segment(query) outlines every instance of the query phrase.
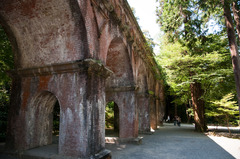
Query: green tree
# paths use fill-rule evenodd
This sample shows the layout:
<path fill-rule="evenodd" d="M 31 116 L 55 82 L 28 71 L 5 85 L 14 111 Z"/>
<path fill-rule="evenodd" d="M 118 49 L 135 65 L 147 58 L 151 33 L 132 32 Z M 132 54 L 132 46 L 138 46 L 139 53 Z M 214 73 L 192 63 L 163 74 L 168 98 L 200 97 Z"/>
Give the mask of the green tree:
<path fill-rule="evenodd" d="M 240 108 L 240 65 L 238 49 L 238 45 L 236 39 L 236 33 L 237 31 L 239 42 L 240 40 L 240 20 L 239 11 L 240 5 L 239 1 L 233 0 L 221 0 L 220 2 L 217 0 L 208 1 L 204 0 L 198 0 L 199 5 L 200 3 L 200 8 L 206 12 L 208 16 L 206 17 L 218 17 L 214 19 L 223 26 L 225 20 L 225 27 L 224 29 L 227 34 L 228 39 L 229 43 L 229 48 L 231 53 L 233 69 L 234 72 L 235 82 L 237 93 L 237 98 L 239 106 L 239 110 Z M 235 22 L 235 26 L 234 24 L 233 19 L 234 17 Z"/>
<path fill-rule="evenodd" d="M 235 95 L 231 93 L 225 95 L 222 99 L 214 101 L 213 100 L 210 108 L 206 111 L 206 115 L 220 118 L 225 117 L 227 125 L 230 134 L 231 136 L 231 132 L 229 128 L 231 118 L 235 118 L 236 119 L 238 115 L 238 107 L 237 102 L 233 100 Z"/>
<path fill-rule="evenodd" d="M 202 93 L 201 98 L 204 103 L 204 106 L 208 106 L 210 100 L 215 99 L 221 99 L 223 95 L 232 91 L 234 87 L 233 75 L 231 67 L 229 53 L 227 49 L 227 42 L 225 38 L 218 35 L 210 35 L 206 37 L 210 40 L 203 45 L 202 46 L 203 50 L 207 54 L 197 55 L 189 55 L 185 53 L 189 51 L 187 47 L 183 47 L 179 42 L 171 43 L 166 40 L 166 41 L 162 43 L 161 52 L 159 56 L 157 57 L 158 61 L 166 71 L 167 75 L 167 81 L 171 88 L 171 94 L 175 96 L 174 104 L 181 105 L 185 105 L 189 103 L 189 100 L 192 100 L 191 84 L 197 81 L 201 84 L 201 89 Z M 193 106 L 195 115 L 197 110 Z M 227 80 L 224 82 L 222 81 Z"/>
<path fill-rule="evenodd" d="M 198 8 L 198 4 L 196 1 L 192 0 L 179 1 L 159 0 L 159 7 L 157 11 L 158 19 L 162 31 L 164 31 L 168 38 L 170 42 L 174 42 L 178 41 L 182 47 L 187 47 L 181 52 L 182 56 L 186 56 L 186 60 L 190 60 L 192 57 L 200 55 L 205 54 L 201 46 L 205 43 L 206 39 L 205 35 L 207 31 L 205 28 L 204 18 L 205 20 L 204 14 Z M 195 72 L 188 68 L 188 77 L 191 77 L 191 82 L 188 82 L 191 91 L 191 95 L 194 113 L 195 125 L 195 129 L 198 131 L 206 131 L 206 126 L 204 116 L 204 102 L 201 97 L 203 93 L 201 82 L 196 78 L 192 78 L 195 74 Z M 186 67 L 181 64 L 181 67 Z M 187 67 L 192 67 L 191 65 Z"/>
<path fill-rule="evenodd" d="M 3 141 L 5 137 L 7 122 L 7 113 L 10 102 L 10 94 L 11 78 L 7 75 L 6 71 L 12 69 L 13 69 L 14 65 L 13 55 L 11 45 L 2 27 L 0 25 L 0 140 Z"/>
<path fill-rule="evenodd" d="M 238 100 L 239 108 L 240 110 L 240 65 L 238 49 L 235 32 L 234 25 L 232 19 L 232 13 L 230 7 L 232 1 L 225 0 L 221 0 L 223 7 L 225 21 L 229 43 L 229 47 L 231 52 L 232 62 L 236 86 Z M 239 35 L 239 17 L 237 13 L 236 15 L 235 1 L 233 1 L 233 12 L 235 16 L 234 15 L 237 25 L 237 29 Z"/>
<path fill-rule="evenodd" d="M 153 40 L 153 39 L 150 35 L 149 31 L 148 30 L 144 30 L 143 32 L 144 38 L 145 36 L 147 46 L 150 48 L 153 53 L 153 49 L 156 45 L 156 44 Z"/>
<path fill-rule="evenodd" d="M 114 102 L 113 101 L 108 103 L 107 103 L 105 111 L 105 116 L 106 120 L 105 118 L 106 121 L 105 126 L 107 128 L 114 128 Z"/>
<path fill-rule="evenodd" d="M 9 77 L 6 73 L 7 70 L 13 69 L 14 65 L 14 63 L 12 49 L 10 42 L 5 32 L 1 26 L 0 27 L 0 85 L 2 86 L 8 84 L 6 83 L 11 83 L 11 79 Z"/>
<path fill-rule="evenodd" d="M 185 58 L 176 60 L 175 63 L 180 69 L 174 69 L 180 75 L 175 75 L 175 78 L 184 81 L 185 86 L 184 90 L 188 89 L 190 93 L 194 111 L 195 129 L 198 131 L 205 131 L 206 129 L 204 114 L 204 108 L 206 104 L 206 101 L 203 96 L 209 93 L 205 90 L 207 85 L 211 86 L 222 78 L 223 80 L 223 73 L 215 71 L 220 70 L 222 66 L 218 63 L 224 63 L 224 58 L 226 59 L 225 55 L 228 53 L 225 41 L 224 34 L 221 34 L 222 29 L 214 34 L 209 34 L 209 21 L 215 18 L 209 14 L 220 15 L 223 11 L 219 9 L 206 10 L 206 5 L 215 7 L 216 1 L 187 0 L 183 1 L 159 0 L 159 7 L 157 11 L 158 21 L 168 40 L 174 44 L 178 43 L 178 47 L 185 48 L 178 54 L 174 54 L 180 58 Z M 221 45 L 218 46 L 219 43 L 217 39 L 220 39 Z M 219 59 L 221 61 L 214 61 L 215 58 Z M 224 71 L 229 73 L 229 68 Z M 222 20 L 218 15 L 215 19 L 219 18 Z M 177 87 L 180 83 L 176 83 Z"/>

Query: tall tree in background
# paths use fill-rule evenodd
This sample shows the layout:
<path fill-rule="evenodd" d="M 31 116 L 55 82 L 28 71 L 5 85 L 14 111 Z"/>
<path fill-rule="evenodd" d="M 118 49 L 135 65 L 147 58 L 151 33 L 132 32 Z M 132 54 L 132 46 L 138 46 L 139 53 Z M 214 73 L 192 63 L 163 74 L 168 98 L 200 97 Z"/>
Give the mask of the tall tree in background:
<path fill-rule="evenodd" d="M 223 12 L 224 13 L 220 14 L 221 18 L 226 20 L 225 21 L 225 25 L 228 38 L 230 51 L 231 53 L 232 63 L 235 80 L 236 87 L 237 93 L 237 97 L 239 108 L 240 111 L 240 63 L 239 58 L 238 47 L 236 39 L 236 35 L 235 32 L 237 32 L 239 41 L 240 43 L 240 27 L 239 8 L 240 2 L 235 0 L 221 0 L 220 4 L 219 1 L 215 0 L 211 1 L 211 5 L 205 4 L 206 3 L 210 3 L 207 1 L 203 0 L 199 0 L 200 3 L 203 4 L 201 7 L 205 9 L 210 14 L 216 15 L 218 14 L 219 16 L 219 13 L 216 14 L 215 10 L 222 10 Z M 234 26 L 233 19 L 234 18 L 236 26 Z M 218 18 L 219 22 L 222 20 Z"/>
<path fill-rule="evenodd" d="M 211 53 L 209 48 L 213 46 L 209 45 L 212 39 L 211 34 L 209 31 L 210 20 L 215 20 L 215 22 L 219 24 L 219 27 L 223 27 L 222 23 L 223 17 L 223 12 L 222 8 L 215 6 L 219 6 L 219 1 L 215 0 L 210 1 L 202 0 L 186 0 L 182 1 L 178 0 L 158 0 L 159 4 L 159 8 L 157 9 L 158 21 L 161 27 L 161 29 L 167 36 L 169 42 L 175 43 L 177 42 L 181 44 L 181 47 L 186 47 L 185 51 L 181 52 L 182 55 L 191 57 L 193 59 L 197 59 L 197 57 L 207 57 L 206 55 Z M 199 72 L 191 71 L 195 69 L 189 69 L 188 75 L 191 79 L 189 84 L 194 112 L 195 128 L 198 131 L 205 131 L 206 129 L 204 114 L 205 101 L 203 97 L 206 92 L 204 92 L 204 84 L 206 80 L 201 80 L 204 78 L 198 78 Z M 204 65 L 203 69 L 200 69 L 203 73 L 205 68 L 209 68 L 211 64 L 203 60 L 200 62 Z M 220 34 L 223 29 L 219 29 L 219 31 L 215 31 L 213 35 L 216 37 Z M 188 66 L 196 68 L 202 65 L 190 65 Z M 212 52 L 215 50 L 211 50 Z"/>
<path fill-rule="evenodd" d="M 238 48 L 236 40 L 234 25 L 232 19 L 232 13 L 230 7 L 231 4 L 230 1 L 226 0 L 221 0 L 223 8 L 225 21 L 229 41 L 229 45 L 231 53 L 233 69 L 235 77 L 235 81 L 236 85 L 237 94 L 239 109 L 240 111 L 240 63 L 239 59 Z M 239 16 L 237 12 L 236 5 L 237 5 L 235 1 L 234 1 L 232 5 L 233 6 L 232 8 L 234 15 L 234 16 L 236 23 L 237 26 L 236 26 L 238 34 L 239 35 L 240 35 L 239 20 Z"/>
<path fill-rule="evenodd" d="M 232 10 L 234 15 L 234 19 L 236 23 L 236 28 L 238 35 L 238 39 L 240 42 L 240 23 L 239 10 L 239 6 L 240 4 L 237 4 L 240 2 L 236 3 L 238 2 L 233 2 L 232 5 Z"/>
<path fill-rule="evenodd" d="M 234 92 L 234 82 L 232 70 L 231 65 L 231 60 L 227 46 L 227 41 L 224 35 L 209 35 L 205 37 L 207 38 L 206 42 L 202 45 L 202 52 L 205 52 L 205 54 L 197 55 L 189 55 L 185 53 L 189 51 L 186 46 L 184 47 L 178 42 L 168 42 L 167 38 L 163 38 L 161 46 L 160 53 L 157 58 L 158 63 L 166 70 L 167 75 L 167 82 L 170 87 L 170 94 L 175 96 L 174 104 L 179 106 L 188 104 L 190 99 L 192 102 L 192 95 L 195 99 L 197 97 L 192 94 L 191 84 L 197 81 L 201 84 L 201 88 L 202 94 L 200 98 L 204 103 L 204 107 L 209 107 L 212 101 L 219 100 L 224 96 L 229 93 Z M 197 126 L 196 130 L 203 131 L 198 129 Z M 198 112 L 197 113 L 202 114 L 204 113 Z M 195 110 L 195 116 L 197 110 Z"/>
<path fill-rule="evenodd" d="M 181 53 L 185 55 L 191 56 L 200 55 L 203 53 L 201 49 L 197 43 L 205 43 L 205 34 L 206 30 L 202 29 L 204 26 L 203 18 L 204 14 L 202 14 L 198 9 L 197 3 L 192 0 L 188 0 L 182 1 L 179 0 L 175 1 L 163 0 L 159 0 L 159 7 L 157 11 L 158 17 L 158 21 L 161 27 L 161 30 L 165 32 L 168 36 L 171 42 L 179 41 L 181 45 L 186 47 L 187 51 Z M 204 92 L 203 91 L 202 86 L 198 79 L 192 79 L 192 82 L 190 84 L 191 95 L 194 113 L 195 127 L 195 131 L 206 131 L 207 127 L 206 126 L 204 114 L 204 100 L 201 98 Z M 190 69 L 189 77 L 193 77 L 195 74 Z"/>

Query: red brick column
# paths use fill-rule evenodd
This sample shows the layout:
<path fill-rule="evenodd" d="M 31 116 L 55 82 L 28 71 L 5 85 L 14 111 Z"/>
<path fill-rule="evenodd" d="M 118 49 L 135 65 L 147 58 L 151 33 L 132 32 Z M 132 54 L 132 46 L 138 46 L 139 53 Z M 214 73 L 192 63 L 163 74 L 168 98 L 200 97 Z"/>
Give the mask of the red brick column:
<path fill-rule="evenodd" d="M 84 61 L 47 66 L 39 68 L 33 68 L 21 70 L 17 70 L 15 74 L 19 75 L 19 81 L 13 80 L 16 82 L 14 87 L 16 98 L 11 100 L 13 101 L 12 108 L 10 114 L 10 123 L 8 136 L 11 140 L 8 141 L 8 148 L 18 150 L 24 150 L 49 144 L 51 143 L 51 133 L 47 133 L 51 130 L 51 120 L 50 116 L 55 102 L 58 100 L 60 107 L 60 123 L 59 146 L 59 154 L 65 156 L 69 156 L 85 158 L 93 157 L 98 158 L 108 155 L 110 151 L 105 150 L 105 107 L 106 103 L 105 98 L 105 79 L 109 73 L 107 69 L 93 60 L 84 60 Z"/>
<path fill-rule="evenodd" d="M 119 109 L 119 115 L 120 119 L 119 124 L 119 137 L 122 138 L 129 138 L 129 139 L 138 137 L 138 117 L 137 110 L 134 87 L 119 87 L 117 88 L 108 88 L 107 91 L 106 95 L 107 101 L 113 101 L 118 105 Z"/>
<path fill-rule="evenodd" d="M 139 132 L 141 133 L 150 132 L 150 120 L 149 103 L 149 96 L 147 94 L 143 93 L 139 94 L 137 94 L 137 102 L 138 110 L 139 126 Z"/>

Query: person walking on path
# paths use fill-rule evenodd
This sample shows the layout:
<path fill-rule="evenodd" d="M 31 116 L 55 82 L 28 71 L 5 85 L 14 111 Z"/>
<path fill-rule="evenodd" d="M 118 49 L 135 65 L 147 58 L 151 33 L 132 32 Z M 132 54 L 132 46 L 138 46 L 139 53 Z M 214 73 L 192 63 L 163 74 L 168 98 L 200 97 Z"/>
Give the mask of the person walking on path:
<path fill-rule="evenodd" d="M 177 117 L 177 124 L 180 128 L 181 124 L 181 118 L 179 117 Z"/>
<path fill-rule="evenodd" d="M 170 123 L 170 116 L 168 114 L 168 118 L 167 116 L 166 122 Z"/>
<path fill-rule="evenodd" d="M 178 116 L 175 116 L 174 119 L 174 126 L 178 125 L 177 124 L 177 120 Z"/>

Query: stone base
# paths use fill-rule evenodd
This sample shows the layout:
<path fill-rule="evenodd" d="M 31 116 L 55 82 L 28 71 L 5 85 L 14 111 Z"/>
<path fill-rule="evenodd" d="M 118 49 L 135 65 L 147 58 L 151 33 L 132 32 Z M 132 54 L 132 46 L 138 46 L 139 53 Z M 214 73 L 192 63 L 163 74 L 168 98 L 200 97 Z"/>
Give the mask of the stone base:
<path fill-rule="evenodd" d="M 149 135 L 153 135 L 155 133 L 152 131 L 142 131 L 144 132 L 139 132 L 139 134 Z"/>
<path fill-rule="evenodd" d="M 139 145 L 143 143 L 142 142 L 143 137 L 131 138 L 126 138 L 112 137 L 105 137 L 105 142 L 111 144 L 117 144 L 126 143 L 130 143 Z"/>
<path fill-rule="evenodd" d="M 112 158 L 111 155 L 111 151 L 106 149 L 102 151 L 96 154 L 95 153 L 95 158 L 93 159 L 111 159 Z"/>
<path fill-rule="evenodd" d="M 60 155 L 58 154 L 57 149 L 58 145 L 57 144 L 53 144 L 53 145 L 42 146 L 42 147 L 37 148 L 19 152 L 15 151 L 7 151 L 3 150 L 3 145 L 0 145 L 0 158 L 5 158 L 10 157 L 22 159 L 94 159 L 111 159 L 111 151 L 106 149 L 103 150 L 93 156 L 90 156 L 86 158 L 73 157 Z"/>

